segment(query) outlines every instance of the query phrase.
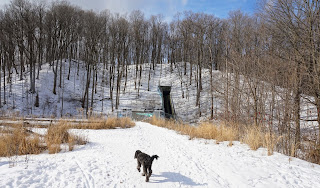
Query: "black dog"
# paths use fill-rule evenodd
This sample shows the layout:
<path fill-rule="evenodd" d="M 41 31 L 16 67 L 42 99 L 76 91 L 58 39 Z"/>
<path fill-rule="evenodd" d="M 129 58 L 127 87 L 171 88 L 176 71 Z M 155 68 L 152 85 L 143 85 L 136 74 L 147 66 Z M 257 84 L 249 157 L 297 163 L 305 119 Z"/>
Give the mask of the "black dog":
<path fill-rule="evenodd" d="M 148 182 L 150 177 L 152 173 L 152 164 L 154 159 L 158 159 L 160 157 L 156 155 L 154 155 L 151 157 L 147 154 L 143 153 L 139 150 L 138 149 L 135 153 L 135 154 L 134 158 L 137 159 L 137 168 L 140 173 L 140 168 L 142 164 L 143 168 L 143 176 L 146 176 L 146 182 Z"/>

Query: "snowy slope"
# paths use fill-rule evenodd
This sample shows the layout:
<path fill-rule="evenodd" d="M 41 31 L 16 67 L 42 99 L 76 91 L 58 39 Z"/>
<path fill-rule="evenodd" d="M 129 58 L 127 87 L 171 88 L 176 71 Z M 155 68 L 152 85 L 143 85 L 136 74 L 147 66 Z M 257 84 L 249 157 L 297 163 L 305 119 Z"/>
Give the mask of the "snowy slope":
<path fill-rule="evenodd" d="M 195 65 L 193 68 L 192 81 L 190 86 L 190 64 L 187 63 L 186 76 L 184 74 L 184 63 L 177 63 L 171 68 L 170 64 L 157 65 L 154 70 L 150 69 L 149 64 L 142 64 L 142 76 L 138 94 L 138 87 L 135 89 L 136 65 L 128 65 L 128 80 L 124 91 L 125 79 L 123 76 L 121 86 L 119 110 L 124 109 L 140 110 L 149 109 L 162 109 L 162 101 L 158 91 L 158 86 L 172 86 L 171 91 L 171 95 L 176 114 L 178 119 L 191 124 L 208 119 L 211 114 L 211 97 L 210 72 L 207 68 L 202 70 L 202 79 L 203 89 L 200 96 L 200 102 L 201 118 L 199 109 L 196 105 L 196 97 L 197 89 L 195 80 L 196 70 Z M 80 118 L 85 116 L 85 113 L 81 107 L 81 100 L 84 95 L 86 76 L 85 63 L 72 60 L 70 64 L 71 65 L 70 80 L 67 79 L 69 64 L 68 60 L 63 60 L 63 64 L 62 79 L 62 87 L 56 87 L 57 91 L 56 95 L 52 94 L 53 88 L 53 75 L 52 67 L 47 63 L 43 65 L 36 83 L 36 90 L 39 94 L 39 107 L 34 106 L 36 95 L 29 92 L 29 73 L 25 72 L 24 80 L 19 81 L 19 75 L 13 74 L 12 85 L 6 84 L 6 104 L 0 110 L 0 115 L 5 116 L 9 115 L 13 113 L 17 113 L 23 116 L 54 117 Z M 110 98 L 109 75 L 109 71 L 99 71 L 98 76 L 97 93 L 94 94 L 93 107 L 92 109 L 95 114 L 106 116 L 115 116 L 117 110 L 112 111 Z M 214 88 L 213 95 L 214 106 L 213 104 L 214 117 L 219 119 L 224 116 L 225 96 L 220 93 L 225 93 L 225 73 L 218 71 L 213 71 L 213 82 Z M 302 121 L 308 119 L 315 119 L 317 114 L 316 107 L 310 104 L 313 99 L 307 96 L 302 96 L 301 101 L 301 128 L 307 128 L 314 130 L 318 129 L 318 123 L 311 121 Z M 239 99 L 243 101 L 240 106 L 244 114 L 250 112 L 253 118 L 252 97 L 249 96 L 248 86 L 245 79 L 241 76 L 241 87 L 244 91 Z M 271 98 L 272 100 L 269 83 L 261 82 L 264 89 L 261 96 L 266 106 L 266 116 L 259 119 L 267 125 L 271 122 L 271 117 L 268 111 Z M 276 109 L 279 109 L 280 116 L 275 118 L 283 118 L 281 110 L 284 108 L 284 99 L 286 95 L 283 88 L 277 88 L 276 103 Z M 4 89 L 2 84 L 1 89 L 2 103 L 4 100 Z M 229 74 L 230 84 L 233 82 L 233 74 Z M 150 87 L 148 92 L 148 86 L 149 70 L 150 72 Z M 116 89 L 114 89 L 113 97 L 114 95 L 113 103 L 115 104 Z M 272 123 L 278 122 L 278 119 L 273 119 Z M 98 70 L 102 70 L 101 64 L 99 64 Z M 90 84 L 89 97 L 92 90 Z M 58 75 L 58 85 L 60 80 Z M 229 88 L 229 93 L 233 90 Z"/>
<path fill-rule="evenodd" d="M 62 82 L 62 88 L 58 87 L 60 78 L 58 74 L 57 83 L 57 95 L 52 94 L 54 73 L 48 63 L 42 65 L 42 69 L 39 74 L 39 79 L 36 80 L 36 90 L 39 94 L 39 107 L 34 106 L 36 94 L 29 93 L 29 73 L 25 72 L 24 80 L 19 80 L 19 75 L 13 74 L 12 85 L 6 85 L 6 103 L 1 109 L 0 114 L 5 115 L 9 113 L 17 112 L 21 115 L 26 116 L 53 117 L 81 117 L 83 112 L 81 110 L 81 100 L 84 94 L 85 83 L 86 77 L 85 64 L 82 62 L 71 61 L 71 66 L 70 79 L 67 81 L 69 62 L 63 60 L 65 66 L 62 72 L 64 79 Z M 196 92 L 196 84 L 193 78 L 192 85 L 189 85 L 189 81 L 186 76 L 180 76 L 183 69 L 178 67 L 183 65 L 178 63 L 172 72 L 169 64 L 156 65 L 155 70 L 151 70 L 150 89 L 148 92 L 149 64 L 143 64 L 143 70 L 138 96 L 138 88 L 135 89 L 135 66 L 131 64 L 128 68 L 128 80 L 124 91 L 125 78 L 122 78 L 119 110 L 124 109 L 140 110 L 143 109 L 158 109 L 162 108 L 162 102 L 158 90 L 158 85 L 167 86 L 172 86 L 171 94 L 178 118 L 188 122 L 198 120 L 198 107 L 195 106 Z M 98 71 L 98 76 L 97 93 L 94 94 L 93 110 L 96 114 L 100 114 L 107 116 L 116 114 L 116 110 L 112 111 L 111 107 L 108 71 L 104 76 L 102 71 Z M 209 117 L 210 111 L 210 103 L 208 102 L 209 92 L 208 71 L 203 71 L 204 78 L 203 84 L 205 88 L 201 95 L 201 108 L 203 118 Z M 219 111 L 219 100 L 215 100 L 215 108 Z M 215 71 L 215 80 L 219 78 L 220 72 Z M 115 102 L 116 89 L 114 89 L 113 97 Z M 91 97 L 91 84 L 89 91 Z M 3 85 L 1 91 L 3 97 Z M 79 63 L 79 72 L 77 69 Z"/>
<path fill-rule="evenodd" d="M 137 122 L 135 128 L 125 129 L 103 130 L 72 130 L 88 137 L 90 143 L 79 147 L 74 151 L 50 155 L 46 154 L 29 156 L 28 164 L 24 160 L 24 156 L 18 157 L 16 166 L 9 169 L 8 158 L 0 158 L 0 187 L 126 187 L 216 187 L 281 187 L 285 188 L 296 187 L 320 187 L 320 166 L 294 158 L 291 160 L 286 156 L 276 153 L 271 156 L 266 156 L 267 152 L 263 148 L 253 152 L 245 145 L 235 142 L 233 147 L 228 147 L 226 143 L 216 144 L 212 141 L 204 140 L 189 140 L 187 136 L 179 135 L 173 131 L 151 125 L 147 123 Z M 153 163 L 153 174 L 147 184 L 144 178 L 136 169 L 136 161 L 133 154 L 137 148 L 149 154 L 157 154 L 160 158 Z"/>

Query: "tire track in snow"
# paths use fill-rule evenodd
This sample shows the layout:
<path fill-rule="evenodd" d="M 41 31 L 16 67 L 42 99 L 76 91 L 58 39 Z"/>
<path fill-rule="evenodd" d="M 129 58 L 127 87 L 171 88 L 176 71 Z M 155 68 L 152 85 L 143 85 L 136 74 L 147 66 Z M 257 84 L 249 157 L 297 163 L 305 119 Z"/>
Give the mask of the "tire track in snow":
<path fill-rule="evenodd" d="M 78 160 L 74 160 L 77 165 L 81 171 L 84 177 L 85 177 L 86 183 L 89 188 L 95 188 L 95 185 L 93 176 L 89 173 L 85 172 L 81 166 L 80 165 Z"/>

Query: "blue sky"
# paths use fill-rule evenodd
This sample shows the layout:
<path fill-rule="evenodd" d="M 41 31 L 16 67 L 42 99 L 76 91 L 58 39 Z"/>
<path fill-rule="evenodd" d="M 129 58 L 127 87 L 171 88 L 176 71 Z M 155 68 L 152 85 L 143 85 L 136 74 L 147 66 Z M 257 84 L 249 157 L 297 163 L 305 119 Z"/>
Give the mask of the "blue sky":
<path fill-rule="evenodd" d="M 257 0 L 188 0 L 188 3 L 183 8 L 186 10 L 192 10 L 195 12 L 202 12 L 215 15 L 216 16 L 222 18 L 227 18 L 230 11 L 239 9 L 244 12 L 249 14 L 253 14 L 257 5 Z"/>
<path fill-rule="evenodd" d="M 255 10 L 256 5 L 259 0 L 69 0 L 72 4 L 76 4 L 84 9 L 91 9 L 97 11 L 108 9 L 112 12 L 116 12 L 122 14 L 130 12 L 133 10 L 139 9 L 144 12 L 145 16 L 148 17 L 151 15 L 161 14 L 164 16 L 165 20 L 170 21 L 177 12 L 182 12 L 186 10 L 191 10 L 195 12 L 202 12 L 215 15 L 216 17 L 223 18 L 227 18 L 230 11 L 239 9 L 244 12 L 249 14 L 253 14 Z M 0 7 L 3 7 L 4 4 L 8 4 L 11 0 L 0 0 Z M 53 0 L 46 0 L 47 2 L 51 2 Z"/>

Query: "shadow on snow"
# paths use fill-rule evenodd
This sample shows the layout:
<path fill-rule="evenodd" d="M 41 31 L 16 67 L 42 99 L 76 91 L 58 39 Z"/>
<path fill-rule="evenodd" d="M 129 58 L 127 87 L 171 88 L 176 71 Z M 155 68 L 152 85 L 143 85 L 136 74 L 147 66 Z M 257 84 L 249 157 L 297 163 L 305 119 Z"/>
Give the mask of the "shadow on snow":
<path fill-rule="evenodd" d="M 202 184 L 194 182 L 191 178 L 185 176 L 179 173 L 171 172 L 164 172 L 159 175 L 153 174 L 152 175 L 152 176 L 155 177 L 165 178 L 161 180 L 152 180 L 152 177 L 150 180 L 151 183 L 158 183 L 173 182 L 177 182 L 184 185 L 197 186 L 203 186 L 208 184 Z"/>

